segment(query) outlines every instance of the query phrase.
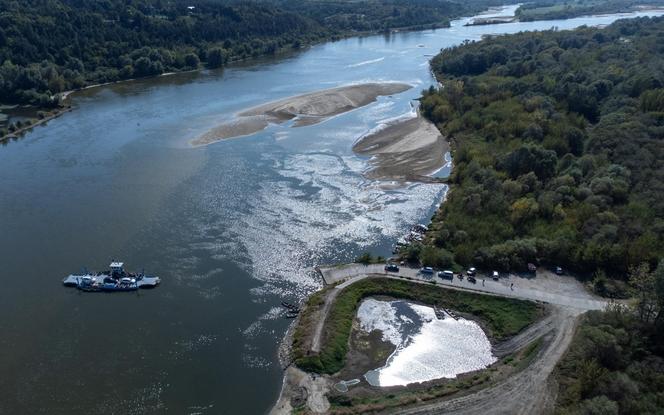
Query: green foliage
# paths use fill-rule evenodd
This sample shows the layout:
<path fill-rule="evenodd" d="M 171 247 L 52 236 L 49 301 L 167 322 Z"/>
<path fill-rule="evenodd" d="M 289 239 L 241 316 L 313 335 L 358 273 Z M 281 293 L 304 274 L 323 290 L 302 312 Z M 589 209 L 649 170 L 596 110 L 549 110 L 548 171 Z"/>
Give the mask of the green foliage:
<path fill-rule="evenodd" d="M 372 264 L 381 263 L 385 262 L 385 258 L 381 256 L 378 256 L 374 257 L 371 253 L 367 252 L 366 252 L 358 256 L 355 260 L 355 262 L 367 265 Z"/>
<path fill-rule="evenodd" d="M 425 246 L 422 250 L 419 256 L 419 259 L 422 265 L 427 266 L 439 268 L 448 268 L 452 266 L 454 262 L 454 259 L 452 254 L 444 249 L 431 246 Z"/>
<path fill-rule="evenodd" d="M 664 408 L 664 370 L 664 362 L 659 345 L 662 339 L 655 326 L 643 323 L 632 311 L 620 306 L 612 306 L 607 312 L 594 311 L 587 313 L 583 318 L 581 324 L 567 353 L 557 365 L 556 372 L 560 387 L 556 410 L 558 414 L 578 413 L 583 414 L 619 414 L 660 413 Z"/>
<path fill-rule="evenodd" d="M 294 344 L 293 353 L 296 364 L 305 370 L 321 373 L 334 373 L 340 370 L 343 366 L 348 348 L 348 341 L 353 320 L 360 302 L 364 298 L 379 295 L 422 302 L 428 304 L 439 305 L 473 315 L 484 321 L 495 338 L 501 339 L 515 334 L 534 321 L 540 315 L 540 309 L 535 303 L 513 299 L 482 295 L 468 292 L 444 289 L 434 286 L 384 278 L 371 278 L 354 283 L 339 293 L 326 318 L 321 351 L 319 355 L 311 355 L 301 347 L 303 343 Z"/>
<path fill-rule="evenodd" d="M 443 50 L 430 64 L 444 87 L 423 92 L 421 111 L 455 141 L 454 168 L 450 178 L 452 190 L 435 216 L 423 252 L 432 253 L 434 248 L 452 252 L 456 263 L 508 270 L 525 270 L 528 262 L 556 265 L 588 274 L 602 269 L 606 275 L 626 280 L 629 269 L 644 262 L 653 267 L 664 254 L 664 145 L 663 86 L 664 47 L 659 46 L 664 35 L 664 18 L 644 18 L 619 21 L 604 29 L 584 28 L 574 31 L 553 31 L 500 36 Z M 621 296 L 622 286 L 599 280 L 596 287 L 609 295 Z"/>
<path fill-rule="evenodd" d="M 387 0 L 346 1 L 277 0 L 266 2 L 241 2 L 226 0 L 181 0 L 165 1 L 143 0 L 20 0 L 0 0 L 0 101 L 8 103 L 28 103 L 43 107 L 59 105 L 58 93 L 88 85 L 196 68 L 202 60 L 209 68 L 219 68 L 231 61 L 272 54 L 278 51 L 361 32 L 372 32 L 404 27 L 428 28 L 448 25 L 451 17 L 469 14 L 500 2 L 496 0 L 477 0 L 469 3 L 449 0 L 429 1 Z"/>
<path fill-rule="evenodd" d="M 213 48 L 207 53 L 207 57 L 208 61 L 207 62 L 209 67 L 214 68 L 218 68 L 223 66 L 228 60 L 228 53 L 224 49 L 220 48 Z"/>

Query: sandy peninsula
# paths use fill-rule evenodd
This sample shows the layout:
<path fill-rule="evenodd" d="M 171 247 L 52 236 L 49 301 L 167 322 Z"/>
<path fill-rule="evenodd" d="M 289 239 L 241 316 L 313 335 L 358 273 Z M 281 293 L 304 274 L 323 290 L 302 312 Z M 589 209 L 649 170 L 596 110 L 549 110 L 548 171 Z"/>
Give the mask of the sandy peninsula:
<path fill-rule="evenodd" d="M 419 115 L 413 118 L 395 122 L 378 131 L 360 137 L 353 147 L 353 151 L 359 154 L 372 156 L 369 169 L 365 174 L 368 178 L 388 180 L 421 180 L 439 169 L 445 164 L 444 155 L 449 149 L 448 143 L 432 123 Z"/>
<path fill-rule="evenodd" d="M 270 124 L 279 124 L 293 120 L 293 127 L 298 127 L 316 124 L 336 115 L 344 113 L 367 105 L 375 101 L 380 96 L 386 96 L 403 92 L 411 88 L 411 85 L 400 83 L 366 83 L 328 89 L 287 98 L 265 104 L 242 111 L 233 119 L 214 128 L 191 141 L 192 147 L 202 146 L 226 139 L 249 135 L 253 134 L 264 129 Z"/>

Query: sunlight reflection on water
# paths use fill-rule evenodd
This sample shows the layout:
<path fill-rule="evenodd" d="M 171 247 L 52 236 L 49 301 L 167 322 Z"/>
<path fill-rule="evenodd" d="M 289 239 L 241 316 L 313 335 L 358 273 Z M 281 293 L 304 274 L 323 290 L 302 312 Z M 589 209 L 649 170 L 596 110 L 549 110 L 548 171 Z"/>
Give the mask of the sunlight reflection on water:
<path fill-rule="evenodd" d="M 486 335 L 477 323 L 462 318 L 455 320 L 450 317 L 440 320 L 436 318 L 433 308 L 404 301 L 383 301 L 370 298 L 362 302 L 357 313 L 361 329 L 369 332 L 376 330 L 382 331 L 384 341 L 389 341 L 397 347 L 395 351 L 388 359 L 384 367 L 366 372 L 365 377 L 369 383 L 375 386 L 394 386 L 427 381 L 442 378 L 453 378 L 459 374 L 485 368 L 497 360 L 491 353 L 491 345 Z"/>

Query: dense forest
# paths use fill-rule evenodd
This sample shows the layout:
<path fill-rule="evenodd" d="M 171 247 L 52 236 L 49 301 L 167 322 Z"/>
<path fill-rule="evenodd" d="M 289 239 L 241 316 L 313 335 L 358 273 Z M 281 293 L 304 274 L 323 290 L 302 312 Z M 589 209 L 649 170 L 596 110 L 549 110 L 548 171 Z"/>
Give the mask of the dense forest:
<path fill-rule="evenodd" d="M 554 1 L 535 3 L 527 3 L 521 6 L 517 9 L 516 14 L 520 21 L 546 20 L 570 18 L 587 15 L 626 12 L 632 11 L 653 6 L 658 7 L 664 6 L 664 0 L 568 0 L 561 2 Z"/>
<path fill-rule="evenodd" d="M 605 274 L 625 279 L 630 268 L 645 263 L 653 268 L 664 255 L 664 18 L 621 20 L 604 29 L 584 28 L 575 31 L 527 33 L 498 37 L 447 49 L 433 59 L 432 68 L 443 86 L 424 92 L 421 109 L 455 144 L 451 189 L 446 202 L 436 214 L 426 244 L 410 246 L 405 254 L 431 265 L 448 266 L 453 263 L 513 271 L 524 270 L 528 263 L 559 265 L 596 277 L 599 289 L 607 289 Z"/>
<path fill-rule="evenodd" d="M 470 2 L 438 0 L 412 0 L 320 1 L 278 0 L 261 2 L 210 0 L 0 0 L 0 103 L 28 103 L 46 107 L 58 104 L 57 93 L 93 84 L 197 68 L 202 64 L 212 68 L 224 66 L 228 61 L 275 53 L 284 49 L 296 49 L 305 44 L 360 32 L 384 30 L 400 27 L 434 27 L 448 24 L 450 17 L 477 11 L 498 2 L 494 0 L 474 0 Z"/>

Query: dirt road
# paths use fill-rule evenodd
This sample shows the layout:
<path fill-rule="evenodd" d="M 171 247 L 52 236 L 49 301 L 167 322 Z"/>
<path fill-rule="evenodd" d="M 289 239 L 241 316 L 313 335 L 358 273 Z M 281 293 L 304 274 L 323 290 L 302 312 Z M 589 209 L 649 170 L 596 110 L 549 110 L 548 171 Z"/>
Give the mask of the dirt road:
<path fill-rule="evenodd" d="M 450 400 L 434 402 L 411 408 L 401 408 L 389 413 L 410 415 L 467 414 L 538 414 L 550 412 L 555 401 L 555 397 L 550 392 L 549 377 L 558 361 L 567 349 L 573 337 L 578 310 L 569 310 L 559 306 L 554 306 L 548 323 L 538 328 L 543 331 L 546 346 L 541 349 L 535 359 L 527 368 L 513 376 L 493 386 L 474 393 Z"/>

